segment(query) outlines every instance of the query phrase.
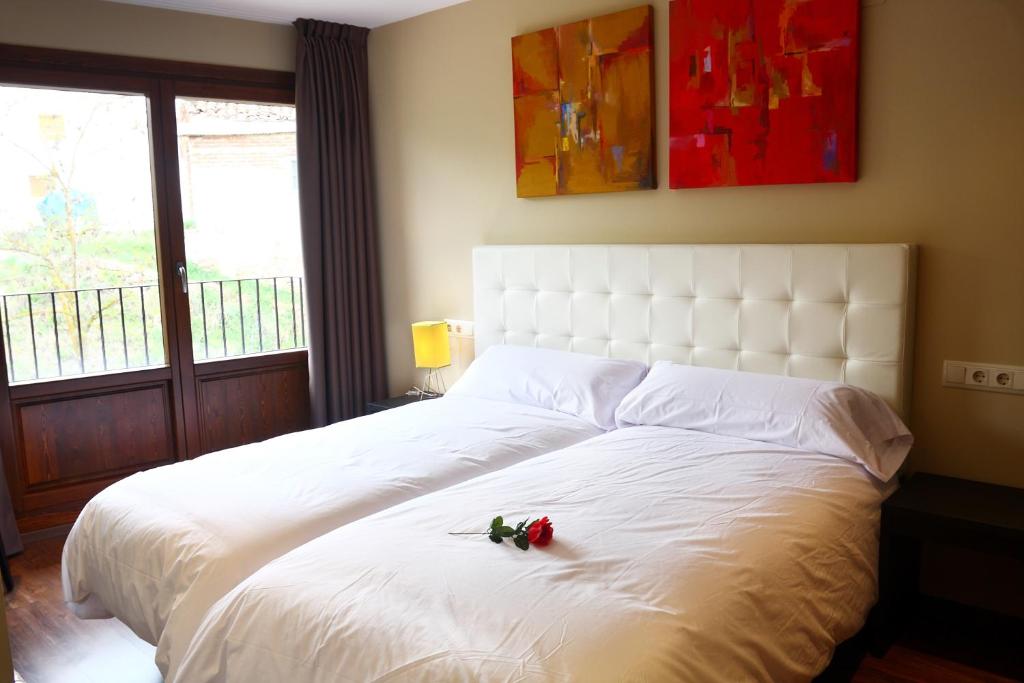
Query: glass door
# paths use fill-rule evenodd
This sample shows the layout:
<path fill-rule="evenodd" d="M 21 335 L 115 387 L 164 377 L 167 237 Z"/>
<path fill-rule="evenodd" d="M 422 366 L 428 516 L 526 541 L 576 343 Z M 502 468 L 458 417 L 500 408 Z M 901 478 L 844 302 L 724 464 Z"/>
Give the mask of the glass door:
<path fill-rule="evenodd" d="M 109 484 L 136 471 L 304 428 L 310 423 L 297 186 L 293 76 L 285 73 L 35 50 L 0 62 L 0 450 L 19 525 L 24 531 L 72 522 L 85 501 Z"/>
<path fill-rule="evenodd" d="M 149 103 L 147 96 L 0 84 L 0 303 L 9 383 L 13 385 L 166 365 L 168 361 L 165 344 L 155 236 L 153 162 L 151 155 Z"/>
<path fill-rule="evenodd" d="M 156 109 L 157 82 L 147 78 L 51 71 L 45 72 L 0 68 L 0 348 L 0 448 L 19 525 L 24 531 L 71 521 L 81 503 L 112 482 L 135 471 L 180 460 L 188 455 L 175 321 L 167 290 L 167 230 L 164 174 L 156 146 L 161 120 Z"/>
<path fill-rule="evenodd" d="M 193 456 L 309 427 L 309 405 L 302 252 L 299 217 L 295 114 L 292 91 L 223 87 L 202 87 L 178 83 L 160 97 L 168 120 L 164 140 L 173 241 L 174 299 L 189 453 Z"/>
<path fill-rule="evenodd" d="M 299 220 L 295 109 L 292 105 L 177 96 L 175 103 L 178 160 L 187 283 L 193 358 L 198 362 L 305 348 L 301 240 Z"/>

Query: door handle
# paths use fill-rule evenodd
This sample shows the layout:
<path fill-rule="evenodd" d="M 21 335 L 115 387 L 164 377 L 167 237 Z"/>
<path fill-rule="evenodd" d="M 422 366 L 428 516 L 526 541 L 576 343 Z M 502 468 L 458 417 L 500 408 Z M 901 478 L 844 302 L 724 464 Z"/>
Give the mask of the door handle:
<path fill-rule="evenodd" d="M 188 294 L 188 286 L 187 271 L 183 262 L 179 262 L 175 265 L 180 283 L 181 290 L 183 294 Z"/>

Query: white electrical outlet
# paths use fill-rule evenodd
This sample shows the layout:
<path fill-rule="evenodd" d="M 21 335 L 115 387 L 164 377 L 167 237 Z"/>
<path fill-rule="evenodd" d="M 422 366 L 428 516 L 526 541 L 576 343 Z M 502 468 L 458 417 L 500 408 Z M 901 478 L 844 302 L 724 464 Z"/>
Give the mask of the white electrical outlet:
<path fill-rule="evenodd" d="M 1006 389 L 1011 389 L 1013 385 L 1013 372 L 1005 369 L 996 369 L 991 372 L 989 376 L 989 381 L 992 387 Z"/>
<path fill-rule="evenodd" d="M 451 357 L 451 364 L 442 370 L 442 378 L 447 386 L 451 386 L 473 362 L 474 352 L 473 321 L 450 319 L 445 319 L 448 329 L 448 334 Z"/>
<path fill-rule="evenodd" d="M 989 383 L 989 371 L 985 368 L 968 366 L 966 369 L 966 383 L 975 386 L 987 386 Z"/>
<path fill-rule="evenodd" d="M 461 336 L 472 337 L 474 333 L 474 321 L 451 319 L 444 319 L 448 326 L 449 334 L 455 336 Z"/>
<path fill-rule="evenodd" d="M 957 361 L 944 361 L 943 368 L 942 382 L 944 386 L 1005 393 L 1024 394 L 1024 367 L 982 364 Z"/>

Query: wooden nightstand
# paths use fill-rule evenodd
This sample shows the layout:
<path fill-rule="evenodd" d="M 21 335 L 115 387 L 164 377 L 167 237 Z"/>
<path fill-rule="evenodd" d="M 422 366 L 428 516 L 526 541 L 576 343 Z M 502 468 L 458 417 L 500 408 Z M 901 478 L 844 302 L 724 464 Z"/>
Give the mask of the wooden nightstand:
<path fill-rule="evenodd" d="M 882 505 L 879 565 L 879 601 L 874 617 L 876 626 L 873 649 L 876 655 L 884 653 L 918 602 L 922 542 L 930 542 L 962 547 L 995 555 L 1024 559 L 1024 490 L 928 474 L 917 474 L 910 479 Z"/>
<path fill-rule="evenodd" d="M 396 397 L 392 397 L 370 402 L 366 404 L 366 414 L 371 414 L 391 409 L 400 407 L 423 400 L 430 400 L 440 397 L 436 396 L 424 397 L 422 399 L 418 396 L 414 395 L 403 395 Z"/>

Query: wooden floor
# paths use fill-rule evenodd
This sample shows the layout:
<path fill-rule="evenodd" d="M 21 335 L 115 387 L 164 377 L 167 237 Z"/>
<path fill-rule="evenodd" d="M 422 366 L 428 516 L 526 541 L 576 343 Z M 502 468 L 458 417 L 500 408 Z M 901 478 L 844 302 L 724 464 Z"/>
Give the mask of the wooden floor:
<path fill-rule="evenodd" d="M 912 683 L 923 682 L 946 683 L 971 683 L 978 682 L 1001 683 L 1013 680 L 920 652 L 901 645 L 894 645 L 883 659 L 866 656 L 857 672 L 852 679 L 854 683 Z"/>
<path fill-rule="evenodd" d="M 128 628 L 115 619 L 97 620 L 80 620 L 70 613 L 63 603 L 60 574 L 60 559 L 64 536 L 27 543 L 25 552 L 10 560 L 16 588 L 8 599 L 7 615 L 14 667 L 26 683 L 160 683 L 161 677 L 153 662 L 155 648 L 136 637 Z"/>
<path fill-rule="evenodd" d="M 60 582 L 60 555 L 64 538 L 60 536 L 30 543 L 23 554 L 10 560 L 17 588 L 9 598 L 7 614 L 15 668 L 25 683 L 160 683 L 160 675 L 153 663 L 154 648 L 140 640 L 116 619 L 80 621 L 70 613 L 63 604 Z M 856 683 L 1004 683 L 1011 680 L 929 654 L 904 644 L 896 644 L 882 660 L 866 656 L 852 679 Z"/>

